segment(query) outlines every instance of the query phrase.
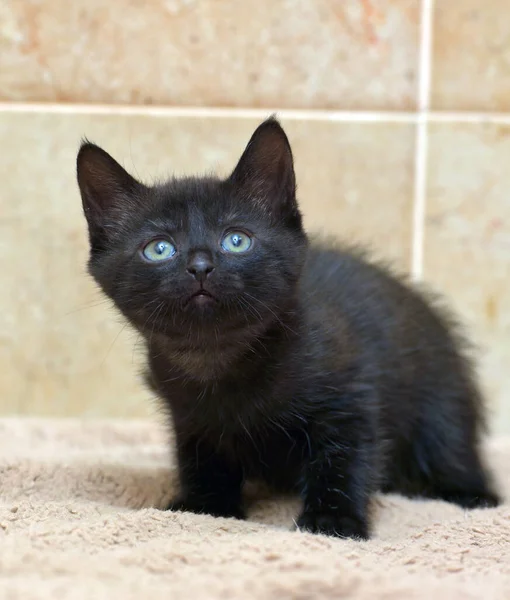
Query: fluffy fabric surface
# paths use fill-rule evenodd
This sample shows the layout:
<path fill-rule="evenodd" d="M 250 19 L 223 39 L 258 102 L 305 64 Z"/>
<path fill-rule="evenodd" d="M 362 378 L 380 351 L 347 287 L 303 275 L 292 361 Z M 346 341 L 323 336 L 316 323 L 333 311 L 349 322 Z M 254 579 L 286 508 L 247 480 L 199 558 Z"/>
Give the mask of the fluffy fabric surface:
<path fill-rule="evenodd" d="M 375 508 L 375 537 L 369 542 L 346 541 L 290 531 L 300 505 L 295 500 L 270 497 L 263 490 L 247 489 L 250 520 L 245 522 L 161 511 L 177 484 L 165 428 L 152 422 L 113 422 L 4 419 L 0 421 L 1 504 L 0 509 L 0 597 L 7 599 L 164 599 L 267 599 L 378 598 L 407 599 L 480 598 L 510 598 L 510 439 L 493 440 L 486 451 L 506 500 L 501 508 L 467 512 L 445 502 L 408 500 L 397 496 L 379 496 Z"/>

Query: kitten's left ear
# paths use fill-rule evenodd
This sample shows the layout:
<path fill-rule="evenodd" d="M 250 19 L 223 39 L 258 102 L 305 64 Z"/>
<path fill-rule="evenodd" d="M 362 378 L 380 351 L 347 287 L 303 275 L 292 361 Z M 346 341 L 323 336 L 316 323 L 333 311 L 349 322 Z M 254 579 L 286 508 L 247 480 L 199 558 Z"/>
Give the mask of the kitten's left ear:
<path fill-rule="evenodd" d="M 93 250 L 103 248 L 116 224 L 120 223 L 122 216 L 128 213 L 136 204 L 145 186 L 132 177 L 124 168 L 99 146 L 85 141 L 81 145 L 77 158 L 77 177 L 85 216 L 88 222 L 90 242 Z"/>
<path fill-rule="evenodd" d="M 240 190 L 243 195 L 255 202 L 266 206 L 271 213 L 280 218 L 300 219 L 296 198 L 296 186 L 292 152 L 288 139 L 282 127 L 275 118 L 271 117 L 265 121 L 255 130 L 230 179 L 236 188 Z"/>

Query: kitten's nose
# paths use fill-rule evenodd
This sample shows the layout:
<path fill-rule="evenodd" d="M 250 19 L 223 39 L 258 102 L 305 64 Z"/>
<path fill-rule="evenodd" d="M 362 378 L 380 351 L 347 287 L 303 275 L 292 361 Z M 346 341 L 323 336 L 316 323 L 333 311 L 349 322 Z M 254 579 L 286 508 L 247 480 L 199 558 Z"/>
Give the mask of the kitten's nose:
<path fill-rule="evenodd" d="M 201 283 L 203 283 L 214 269 L 214 265 L 210 256 L 207 252 L 199 251 L 201 252 L 194 252 L 189 256 L 187 268 L 187 272 L 191 274 L 195 279 Z"/>

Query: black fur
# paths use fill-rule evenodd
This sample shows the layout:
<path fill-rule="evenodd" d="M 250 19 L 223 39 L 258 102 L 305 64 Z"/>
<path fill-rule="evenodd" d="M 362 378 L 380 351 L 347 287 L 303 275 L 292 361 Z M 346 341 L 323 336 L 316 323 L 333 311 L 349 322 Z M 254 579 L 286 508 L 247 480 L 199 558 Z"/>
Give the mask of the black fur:
<path fill-rule="evenodd" d="M 149 188 L 134 180 L 104 150 L 85 142 L 78 155 L 78 179 L 89 228 L 91 251 L 89 269 L 96 281 L 147 341 L 150 384 L 171 411 L 176 437 L 182 492 L 169 508 L 228 517 L 243 518 L 241 491 L 245 479 L 262 479 L 276 489 L 301 494 L 305 505 L 297 526 L 308 531 L 366 539 L 370 533 L 369 503 L 376 489 L 444 499 L 465 507 L 494 506 L 499 503 L 477 449 L 483 424 L 483 405 L 464 344 L 452 319 L 432 301 L 381 266 L 369 261 L 357 250 L 336 247 L 332 242 L 307 242 L 296 200 L 292 152 L 279 122 L 270 118 L 257 129 L 232 175 L 225 180 L 214 178 L 175 179 Z M 177 251 L 168 261 L 149 264 L 140 251 L 153 238 L 169 239 Z M 235 228 L 253 236 L 252 248 L 244 254 L 226 253 L 219 243 L 225 232 Z M 212 297 L 196 294 L 205 289 Z"/>

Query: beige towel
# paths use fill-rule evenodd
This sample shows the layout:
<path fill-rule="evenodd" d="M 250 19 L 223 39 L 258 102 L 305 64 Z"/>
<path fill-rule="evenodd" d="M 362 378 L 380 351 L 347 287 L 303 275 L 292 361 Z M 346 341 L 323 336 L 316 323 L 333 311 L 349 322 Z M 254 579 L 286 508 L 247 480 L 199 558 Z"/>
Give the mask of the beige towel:
<path fill-rule="evenodd" d="M 498 509 L 467 511 L 440 501 L 412 501 L 396 496 L 382 496 L 376 501 L 375 536 L 370 542 L 347 541 L 289 531 L 299 506 L 296 501 L 256 496 L 247 522 L 160 511 L 176 483 L 165 428 L 154 423 L 3 419 L 0 423 L 1 502 L 0 507 L 0 599 L 170 600 L 177 599 L 302 599 L 345 598 L 430 599 L 457 598 L 510 599 L 510 503 Z M 510 498 L 510 440 L 500 439 L 489 443 L 488 455 L 506 494 Z"/>

